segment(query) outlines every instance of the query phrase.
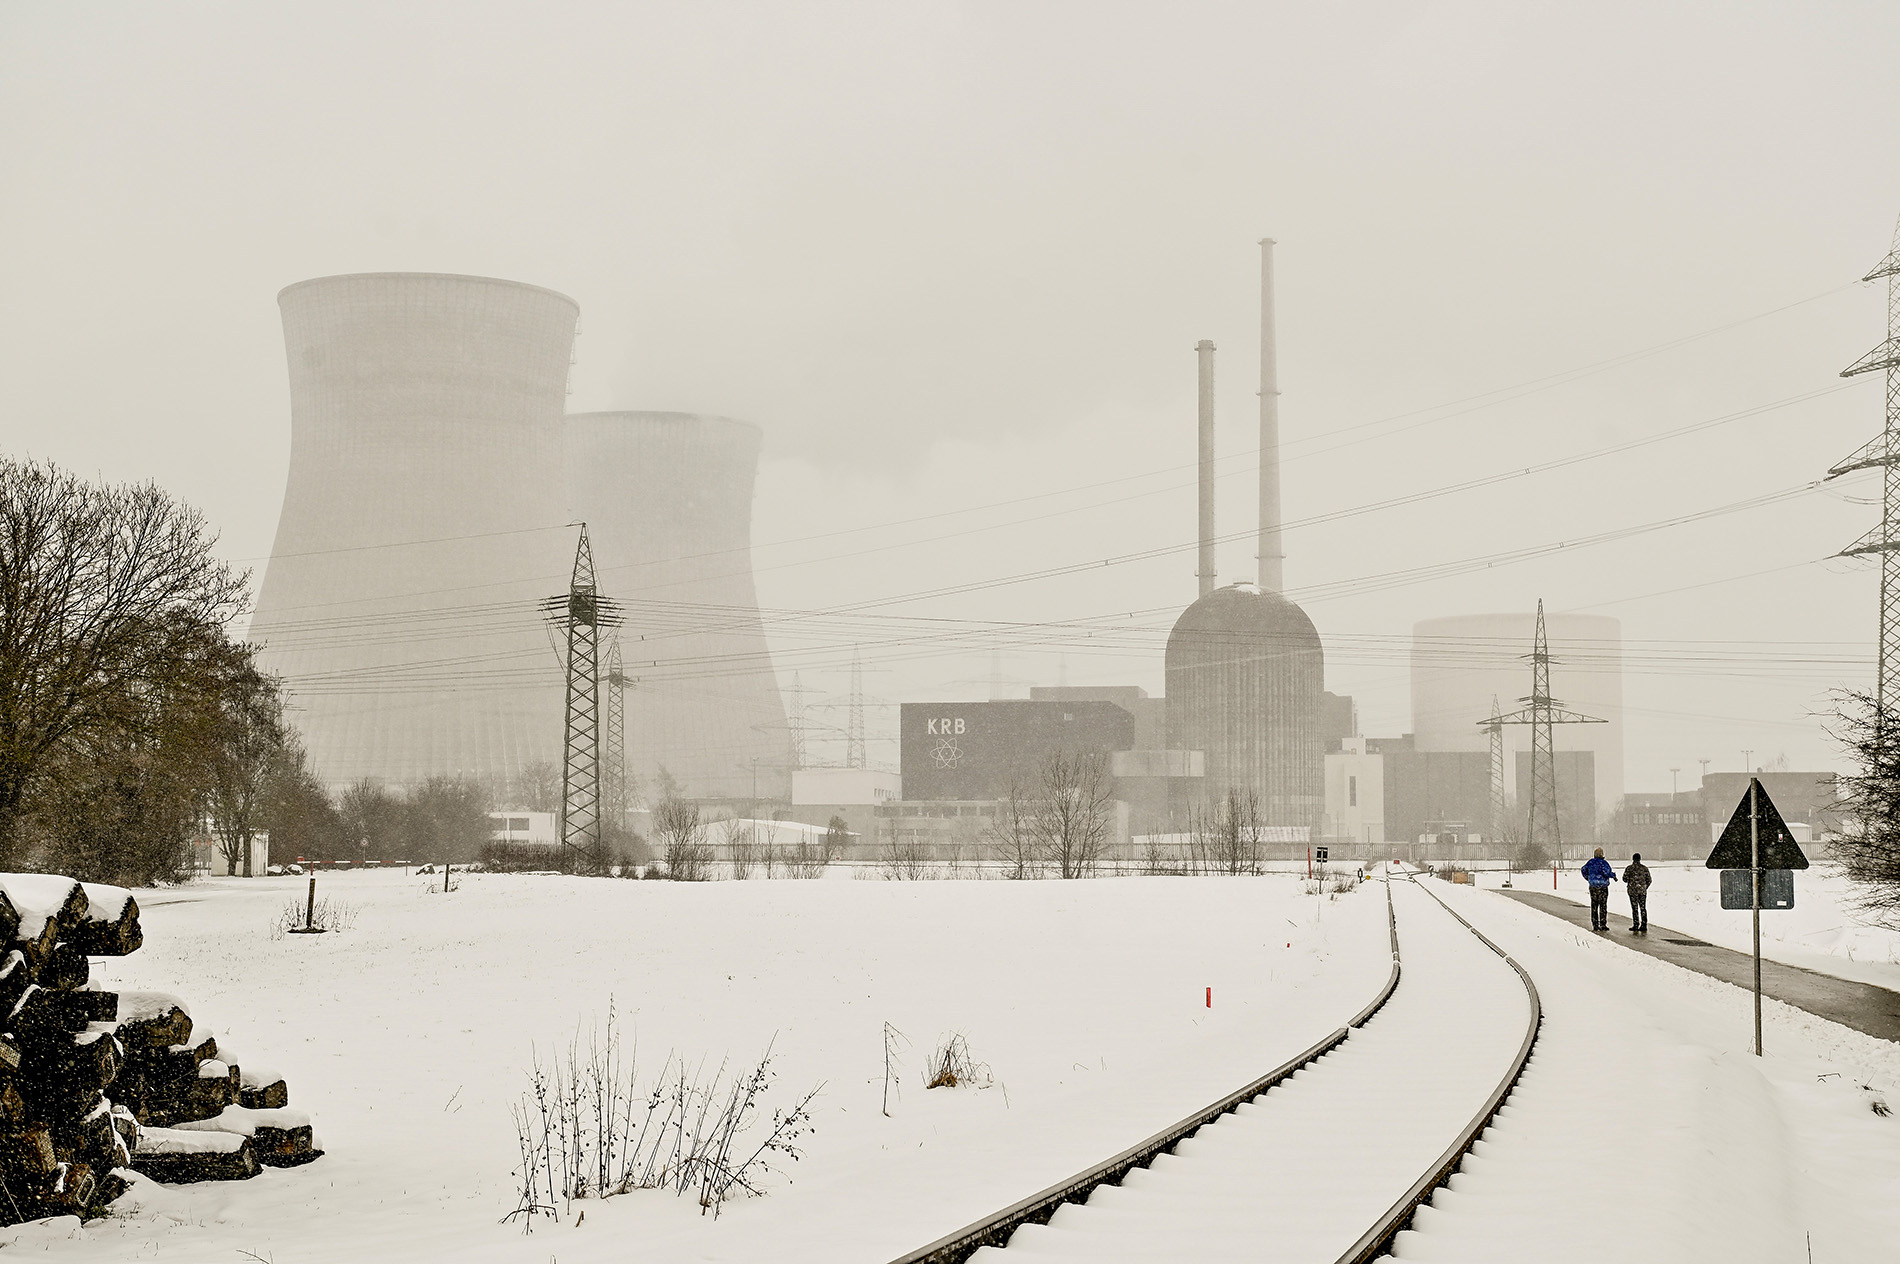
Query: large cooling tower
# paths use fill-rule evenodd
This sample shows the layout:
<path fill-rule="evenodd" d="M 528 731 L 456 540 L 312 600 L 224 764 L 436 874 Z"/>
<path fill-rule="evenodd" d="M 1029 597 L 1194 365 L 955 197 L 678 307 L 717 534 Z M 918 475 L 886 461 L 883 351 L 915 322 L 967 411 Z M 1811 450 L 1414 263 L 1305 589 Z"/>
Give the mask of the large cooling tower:
<path fill-rule="evenodd" d="M 249 637 L 264 644 L 263 665 L 285 676 L 314 770 L 332 785 L 373 776 L 401 786 L 438 774 L 506 781 L 528 763 L 561 758 L 561 668 L 535 603 L 565 588 L 574 541 L 562 487 L 562 417 L 578 309 L 570 298 L 536 287 L 496 279 L 426 274 L 365 274 L 319 278 L 280 292 L 291 390 L 292 455 L 281 517 Z"/>
<path fill-rule="evenodd" d="M 1531 690 L 1535 612 L 1467 615 L 1421 621 L 1414 626 L 1411 659 L 1411 699 L 1416 748 L 1428 751 L 1488 751 L 1489 738 L 1477 725 L 1489 714 L 1494 694 L 1505 713 L 1520 709 Z M 1595 751 L 1597 812 L 1611 810 L 1623 794 L 1623 732 L 1620 621 L 1612 617 L 1576 614 L 1546 614 L 1546 629 L 1551 657 L 1550 692 L 1565 708 L 1608 721 L 1603 724 L 1555 725 L 1552 736 L 1557 749 Z M 1506 739 L 1513 749 L 1529 750 L 1529 725 L 1507 726 Z"/>
<path fill-rule="evenodd" d="M 626 694 L 625 738 L 629 768 L 651 795 L 662 767 L 692 796 L 719 797 L 788 797 L 790 748 L 786 717 L 761 625 L 751 564 L 750 518 L 760 445 L 760 429 L 739 420 L 671 412 L 603 412 L 574 415 L 567 420 L 569 512 L 588 523 L 602 592 L 624 604 L 626 622 L 621 632 L 624 672 L 636 681 Z"/>

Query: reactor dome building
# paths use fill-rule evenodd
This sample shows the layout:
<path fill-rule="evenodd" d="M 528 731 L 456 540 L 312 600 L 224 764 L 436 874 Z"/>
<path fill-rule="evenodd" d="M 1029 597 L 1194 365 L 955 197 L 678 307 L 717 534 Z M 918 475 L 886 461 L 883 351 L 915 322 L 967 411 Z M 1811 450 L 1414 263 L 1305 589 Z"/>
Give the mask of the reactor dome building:
<path fill-rule="evenodd" d="M 324 277 L 292 285 L 279 293 L 290 385 L 291 456 L 280 520 L 248 635 L 262 646 L 260 666 L 285 677 L 313 770 L 331 785 L 372 777 L 404 785 L 441 775 L 509 780 L 530 763 L 560 759 L 562 676 L 534 603 L 563 586 L 573 545 L 562 490 L 561 430 L 579 306 L 565 295 L 517 282 L 468 276 L 389 273 Z"/>
<path fill-rule="evenodd" d="M 682 412 L 615 412 L 576 413 L 567 419 L 567 498 L 573 514 L 588 522 L 601 588 L 623 604 L 628 619 L 621 635 L 625 675 L 625 739 L 628 770 L 651 787 L 664 770 L 692 796 L 714 798 L 789 797 L 790 735 L 758 608 L 750 551 L 751 512 L 762 431 L 750 422 Z"/>
<path fill-rule="evenodd" d="M 1259 583 L 1213 587 L 1213 503 L 1212 344 L 1201 343 L 1200 508 L 1200 597 L 1182 613 L 1170 632 L 1165 653 L 1165 719 L 1169 748 L 1204 752 L 1203 798 L 1218 799 L 1230 790 L 1255 793 L 1263 824 L 1317 830 L 1324 804 L 1323 647 L 1310 617 L 1283 594 L 1277 373 L 1274 330 L 1272 240 L 1262 241 Z"/>

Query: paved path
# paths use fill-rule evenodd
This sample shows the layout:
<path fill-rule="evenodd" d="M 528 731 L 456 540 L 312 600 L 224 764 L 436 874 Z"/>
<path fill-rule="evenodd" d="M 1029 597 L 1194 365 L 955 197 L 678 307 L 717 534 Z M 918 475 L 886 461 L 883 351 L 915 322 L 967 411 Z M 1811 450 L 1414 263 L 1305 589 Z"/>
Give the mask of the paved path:
<path fill-rule="evenodd" d="M 1763 958 L 1762 967 L 1763 994 L 1816 1015 L 1883 1039 L 1900 1042 L 1900 994 L 1880 986 L 1842 979 Z M 1752 990 L 1753 956 L 1715 946 L 1688 934 L 1655 925 L 1644 935 L 1629 934 L 1630 918 L 1612 912 L 1605 938 L 1646 955 Z M 1498 893 L 1589 931 L 1589 906 L 1543 892 L 1504 889 Z"/>

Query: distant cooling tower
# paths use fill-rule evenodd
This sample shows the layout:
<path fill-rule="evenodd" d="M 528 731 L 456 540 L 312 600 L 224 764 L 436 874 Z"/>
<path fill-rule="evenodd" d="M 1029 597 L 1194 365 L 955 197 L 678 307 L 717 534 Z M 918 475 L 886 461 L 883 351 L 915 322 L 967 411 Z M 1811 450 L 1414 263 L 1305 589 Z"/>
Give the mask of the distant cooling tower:
<path fill-rule="evenodd" d="M 589 522 L 602 592 L 624 603 L 627 623 L 621 633 L 625 672 L 637 681 L 626 694 L 626 744 L 629 767 L 651 794 L 662 765 L 689 795 L 706 797 L 789 796 L 790 734 L 760 621 L 751 562 L 750 520 L 760 444 L 758 427 L 731 419 L 666 412 L 603 412 L 573 415 L 567 422 L 569 512 Z"/>
<path fill-rule="evenodd" d="M 1494 695 L 1505 713 L 1519 709 L 1531 690 L 1535 612 L 1483 614 L 1430 619 L 1414 624 L 1411 657 L 1411 700 L 1416 747 L 1423 751 L 1487 751 L 1489 738 L 1477 725 L 1489 714 Z M 1620 620 L 1608 616 L 1552 613 L 1546 619 L 1551 665 L 1551 694 L 1567 708 L 1607 721 L 1602 725 L 1554 725 L 1555 748 L 1595 752 L 1596 810 L 1611 810 L 1623 794 L 1623 712 Z M 1504 730 L 1514 750 L 1529 750 L 1530 732 L 1528 725 L 1513 725 Z"/>
<path fill-rule="evenodd" d="M 562 676 L 534 603 L 565 588 L 574 539 L 562 492 L 561 418 L 579 308 L 563 295 L 506 280 L 427 274 L 363 274 L 307 280 L 280 292 L 291 389 L 292 454 L 280 523 L 250 631 L 267 669 L 285 675 L 313 767 L 330 784 L 373 776 L 401 786 L 438 774 L 509 780 L 528 763 L 560 759 Z"/>

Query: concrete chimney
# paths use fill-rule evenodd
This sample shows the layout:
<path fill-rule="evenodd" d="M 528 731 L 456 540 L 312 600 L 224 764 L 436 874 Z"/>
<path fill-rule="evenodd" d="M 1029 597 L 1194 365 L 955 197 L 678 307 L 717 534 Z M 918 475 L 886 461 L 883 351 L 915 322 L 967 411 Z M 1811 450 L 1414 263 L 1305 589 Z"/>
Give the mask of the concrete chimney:
<path fill-rule="evenodd" d="M 1259 510 L 1258 564 L 1259 584 L 1261 590 L 1278 594 L 1284 591 L 1277 371 L 1274 306 L 1273 239 L 1262 239 L 1261 310 Z"/>
<path fill-rule="evenodd" d="M 1198 476 L 1199 480 L 1198 529 L 1199 546 L 1198 563 L 1199 595 L 1204 597 L 1216 588 L 1215 539 L 1215 515 L 1214 344 L 1204 338 L 1196 346 L 1198 357 Z"/>

